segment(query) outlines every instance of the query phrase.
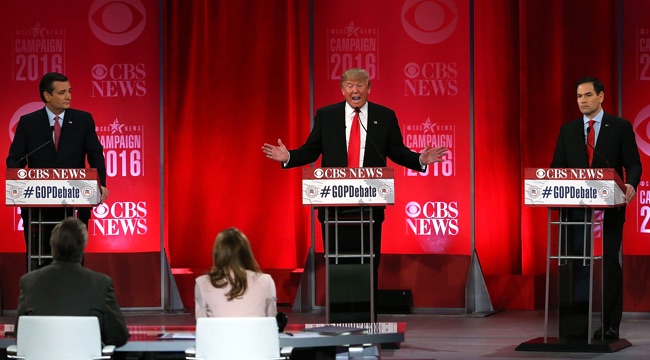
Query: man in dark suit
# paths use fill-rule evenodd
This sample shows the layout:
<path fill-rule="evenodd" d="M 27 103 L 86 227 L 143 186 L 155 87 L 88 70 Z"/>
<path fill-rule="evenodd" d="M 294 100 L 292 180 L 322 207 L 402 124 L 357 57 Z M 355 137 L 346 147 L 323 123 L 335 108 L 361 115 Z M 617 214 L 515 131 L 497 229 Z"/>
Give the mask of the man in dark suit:
<path fill-rule="evenodd" d="M 17 316 L 37 315 L 42 316 L 95 316 L 99 319 L 102 342 L 107 345 L 123 346 L 127 341 L 129 336 L 122 312 L 116 300 L 112 281 L 110 277 L 83 267 L 80 263 L 83 257 L 88 237 L 87 226 L 77 218 L 69 217 L 54 227 L 50 241 L 54 262 L 48 266 L 30 272 L 22 276 L 20 280 L 20 293 L 18 301 Z"/>
<path fill-rule="evenodd" d="M 70 108 L 72 89 L 67 77 L 58 73 L 47 73 L 41 78 L 39 86 L 40 96 L 45 105 L 43 109 L 21 116 L 6 160 L 7 168 L 86 168 L 86 159 L 91 168 L 97 168 L 101 186 L 101 203 L 105 200 L 109 193 L 106 187 L 106 170 L 103 149 L 95 130 L 95 123 L 90 113 Z M 72 209 L 42 208 L 43 220 L 58 221 L 73 214 Z M 25 239 L 27 243 L 28 229 L 31 225 L 28 208 L 22 208 L 21 213 L 25 230 Z M 87 226 L 91 215 L 91 208 L 77 208 L 77 215 Z M 49 229 L 45 229 L 42 237 L 47 246 L 49 236 Z M 39 209 L 32 209 L 32 217 L 36 218 Z M 45 246 L 44 252 L 49 253 L 49 249 Z M 31 234 L 36 235 L 37 231 L 33 229 Z M 36 243 L 34 238 L 31 243 Z"/>
<path fill-rule="evenodd" d="M 414 152 L 404 145 L 402 134 L 394 111 L 386 107 L 367 101 L 371 85 L 368 73 L 362 69 L 349 69 L 342 74 L 340 84 L 345 101 L 320 108 L 316 113 L 312 130 L 305 143 L 297 149 L 288 151 L 280 139 L 278 145 L 264 144 L 262 149 L 267 158 L 281 162 L 284 168 L 298 167 L 314 162 L 322 155 L 321 167 L 384 167 L 388 158 L 398 164 L 414 170 L 423 172 L 429 164 L 441 161 L 447 151 L 446 147 L 431 148 L 428 144 L 421 154 Z M 375 252 L 374 287 L 377 288 L 377 271 L 379 266 L 381 242 L 381 228 L 384 218 L 384 208 L 373 208 L 373 217 L 375 224 L 373 231 L 373 247 Z M 348 148 L 355 121 L 359 122 L 360 149 L 357 163 L 349 163 Z M 324 222 L 325 210 L 319 209 L 319 222 Z M 358 111 L 358 120 L 355 115 Z"/>
<path fill-rule="evenodd" d="M 628 204 L 636 195 L 636 190 L 641 178 L 642 166 L 633 128 L 629 121 L 604 112 L 602 108 L 604 97 L 604 87 L 601 81 L 592 77 L 586 77 L 577 82 L 577 101 L 583 116 L 562 126 L 558 138 L 551 167 L 568 168 L 613 168 L 625 182 L 625 197 Z M 623 274 L 619 258 L 622 254 L 622 240 L 626 206 L 604 209 L 603 236 L 603 307 L 602 312 L 604 328 L 596 331 L 593 338 L 601 338 L 603 331 L 606 339 L 618 339 L 623 307 Z M 569 230 L 568 238 L 576 238 L 581 245 L 584 232 L 591 230 L 581 227 L 576 231 Z M 584 210 L 570 210 L 569 220 L 585 220 Z M 574 278 L 576 285 L 586 280 Z M 591 164 L 588 157 L 592 157 Z"/>

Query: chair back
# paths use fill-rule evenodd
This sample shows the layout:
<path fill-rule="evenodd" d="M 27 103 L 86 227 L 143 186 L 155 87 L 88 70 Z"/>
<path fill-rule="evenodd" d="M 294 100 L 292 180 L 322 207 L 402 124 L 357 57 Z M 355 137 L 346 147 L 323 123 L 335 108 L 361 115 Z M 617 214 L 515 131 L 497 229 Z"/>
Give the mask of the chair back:
<path fill-rule="evenodd" d="M 102 356 L 102 348 L 99 322 L 97 318 L 93 316 L 86 317 L 76 316 L 21 316 L 18 321 L 18 328 L 16 345 L 18 357 L 23 357 L 28 360 L 88 360 Z"/>
<path fill-rule="evenodd" d="M 198 318 L 196 329 L 196 357 L 208 360 L 266 360 L 280 357 L 280 350 L 277 320 L 273 317 L 217 317 L 215 318 Z"/>

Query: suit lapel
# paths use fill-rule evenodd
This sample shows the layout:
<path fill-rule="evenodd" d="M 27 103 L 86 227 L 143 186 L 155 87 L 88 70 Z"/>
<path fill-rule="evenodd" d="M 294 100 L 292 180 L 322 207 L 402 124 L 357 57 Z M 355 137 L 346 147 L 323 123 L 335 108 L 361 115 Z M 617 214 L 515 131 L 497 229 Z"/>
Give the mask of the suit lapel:
<path fill-rule="evenodd" d="M 376 127 L 378 126 L 379 119 L 376 113 L 375 112 L 375 116 L 372 116 L 371 105 L 369 101 L 368 106 L 367 123 L 367 125 L 366 144 L 370 142 L 370 138 L 375 135 L 376 131 Z"/>
<path fill-rule="evenodd" d="M 345 112 L 345 102 L 341 102 L 339 107 L 334 113 L 334 119 L 331 119 L 334 125 L 333 129 L 335 129 L 335 140 L 338 148 L 337 152 L 345 154 L 346 164 L 347 162 L 347 157 L 346 126 L 346 122 L 345 122 L 347 114 Z"/>
<path fill-rule="evenodd" d="M 69 137 L 72 132 L 72 128 L 74 123 L 74 119 L 73 112 L 69 109 L 65 111 L 65 112 L 62 124 L 60 139 L 60 143 L 64 143 L 66 138 Z"/>
<path fill-rule="evenodd" d="M 575 132 L 573 136 L 575 137 L 575 143 L 581 151 L 575 152 L 580 155 L 580 159 L 584 166 L 585 167 L 589 167 L 589 163 L 587 151 L 587 147 L 585 134 L 584 121 L 581 117 L 576 123 L 577 126 L 574 130 Z"/>
<path fill-rule="evenodd" d="M 47 112 L 44 107 L 39 113 L 38 117 L 37 130 L 39 134 L 43 134 L 42 136 L 51 140 L 49 147 L 54 151 L 55 150 L 53 133 L 54 135 L 53 129 L 49 121 L 49 118 Z"/>
<path fill-rule="evenodd" d="M 608 139 L 610 135 L 611 125 L 612 123 L 611 118 L 608 113 L 604 113 L 599 132 L 596 140 L 596 144 L 595 148 L 599 153 L 603 153 L 602 147 L 608 143 Z"/>
<path fill-rule="evenodd" d="M 369 154 L 369 149 L 372 149 L 373 145 L 379 141 L 374 138 L 377 136 L 378 127 L 380 123 L 380 118 L 377 111 L 372 112 L 375 110 L 374 104 L 368 102 L 367 119 L 367 125 L 366 123 L 367 132 L 364 146 L 365 144 L 364 167 L 366 163 L 366 159 L 370 159 L 375 152 L 376 151 L 372 151 Z"/>

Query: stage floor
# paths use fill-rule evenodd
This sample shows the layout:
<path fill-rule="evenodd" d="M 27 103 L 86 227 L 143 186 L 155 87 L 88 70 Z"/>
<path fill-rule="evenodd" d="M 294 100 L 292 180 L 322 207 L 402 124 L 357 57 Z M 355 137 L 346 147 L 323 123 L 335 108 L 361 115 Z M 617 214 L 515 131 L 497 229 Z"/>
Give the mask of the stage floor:
<path fill-rule="evenodd" d="M 461 315 L 436 315 L 421 313 L 406 315 L 379 315 L 379 322 L 407 322 L 405 340 L 400 349 L 381 349 L 380 359 L 475 359 L 479 358 L 498 359 L 537 359 L 542 358 L 565 359 L 636 359 L 646 358 L 650 352 L 650 314 L 626 314 L 621 327 L 621 336 L 630 341 L 632 346 L 613 353 L 602 354 L 596 353 L 527 352 L 515 351 L 516 347 L 523 342 L 543 335 L 543 312 L 523 311 L 504 311 L 485 317 L 476 317 Z M 126 319 L 128 325 L 194 325 L 194 315 L 190 313 L 164 314 L 127 312 Z M 293 313 L 282 307 L 278 309 L 287 313 L 290 323 L 300 324 L 324 322 L 324 316 L 320 314 Z M 0 323 L 13 323 L 14 316 L 0 317 Z M 159 358 L 171 359 L 167 356 Z"/>

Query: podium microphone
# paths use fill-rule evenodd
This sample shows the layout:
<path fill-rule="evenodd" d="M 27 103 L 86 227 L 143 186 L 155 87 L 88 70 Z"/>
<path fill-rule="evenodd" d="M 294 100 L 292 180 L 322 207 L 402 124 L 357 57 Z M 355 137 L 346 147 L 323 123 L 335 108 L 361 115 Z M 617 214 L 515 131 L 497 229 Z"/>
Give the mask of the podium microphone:
<path fill-rule="evenodd" d="M 51 139 L 49 140 L 27 154 L 21 158 L 15 163 L 13 167 L 22 167 L 24 166 L 20 166 L 20 163 L 39 150 L 45 146 L 53 141 L 53 139 Z M 52 126 L 51 125 L 51 130 L 54 131 L 54 127 Z"/>
<path fill-rule="evenodd" d="M 370 140 L 370 142 L 373 147 L 380 157 L 383 163 L 383 167 L 387 167 L 387 161 L 374 142 L 371 137 L 368 137 L 368 133 L 367 129 L 363 124 L 359 116 L 359 123 L 366 133 L 366 139 Z M 356 107 L 355 110 L 358 114 L 360 111 L 359 107 Z"/>
<path fill-rule="evenodd" d="M 586 142 L 589 147 L 594 151 L 594 154 L 596 154 L 604 160 L 607 165 L 607 168 L 611 168 L 611 166 L 608 160 L 598 151 L 595 148 L 588 140 L 589 134 L 592 130 L 592 126 L 588 126 L 586 131 L 587 133 L 587 140 Z"/>

